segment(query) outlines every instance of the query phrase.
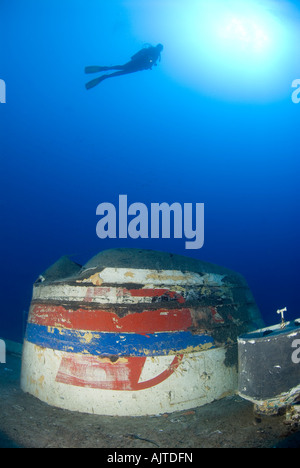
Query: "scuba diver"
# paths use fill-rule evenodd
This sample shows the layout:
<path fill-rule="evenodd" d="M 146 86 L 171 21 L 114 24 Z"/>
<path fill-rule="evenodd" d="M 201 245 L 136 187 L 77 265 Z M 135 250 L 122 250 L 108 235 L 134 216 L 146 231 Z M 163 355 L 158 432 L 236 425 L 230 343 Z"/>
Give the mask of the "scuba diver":
<path fill-rule="evenodd" d="M 156 62 L 161 60 L 161 52 L 163 49 L 163 44 L 159 44 L 156 46 L 149 46 L 145 47 L 131 57 L 131 60 L 123 65 L 107 66 L 91 66 L 85 67 L 85 73 L 95 73 L 110 70 L 120 70 L 110 74 L 105 74 L 101 76 L 86 83 L 86 89 L 90 89 L 97 85 L 105 79 L 113 77 L 132 73 L 143 70 L 152 69 L 152 65 L 157 66 Z"/>

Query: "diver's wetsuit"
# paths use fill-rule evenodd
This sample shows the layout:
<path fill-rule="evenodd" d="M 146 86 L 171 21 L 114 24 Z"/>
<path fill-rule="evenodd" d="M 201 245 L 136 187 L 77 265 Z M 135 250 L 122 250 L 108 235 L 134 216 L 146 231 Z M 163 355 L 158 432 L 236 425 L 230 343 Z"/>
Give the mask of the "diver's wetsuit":
<path fill-rule="evenodd" d="M 162 44 L 159 44 L 155 47 L 151 46 L 142 49 L 130 58 L 132 59 L 123 65 L 107 66 L 90 66 L 85 68 L 85 73 L 94 73 L 103 71 L 114 70 L 120 70 L 110 74 L 105 74 L 89 82 L 85 85 L 87 89 L 89 89 L 95 86 L 105 79 L 113 77 L 132 73 L 144 70 L 151 69 L 153 65 L 156 66 L 157 64 L 156 62 L 161 60 L 160 54 L 163 49 Z"/>

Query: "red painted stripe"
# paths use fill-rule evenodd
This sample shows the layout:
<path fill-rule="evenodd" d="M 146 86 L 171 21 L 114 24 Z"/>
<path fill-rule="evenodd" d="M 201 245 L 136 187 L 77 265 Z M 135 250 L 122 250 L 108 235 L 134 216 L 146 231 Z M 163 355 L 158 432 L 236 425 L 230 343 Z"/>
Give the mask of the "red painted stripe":
<path fill-rule="evenodd" d="M 175 309 L 166 309 L 146 310 L 140 313 L 130 313 L 121 318 L 113 311 L 103 310 L 88 310 L 80 308 L 76 310 L 67 309 L 63 306 L 45 305 L 36 304 L 32 307 L 29 317 L 29 322 L 44 326 L 57 327 L 72 329 L 108 332 L 127 333 L 136 333 L 143 334 L 147 333 L 181 331 L 187 330 L 192 324 L 191 310 L 187 308 Z"/>
<path fill-rule="evenodd" d="M 136 297 L 160 297 L 168 292 L 168 289 L 134 289 L 126 290 L 128 289 L 123 289 L 124 295 L 129 292 L 131 296 Z"/>
<path fill-rule="evenodd" d="M 181 295 L 173 291 L 171 291 L 167 289 L 134 289 L 128 290 L 124 289 L 124 295 L 129 292 L 132 297 L 158 297 L 165 296 L 169 298 L 173 299 L 180 303 L 184 303 L 185 301 L 184 297 Z"/>
<path fill-rule="evenodd" d="M 219 314 L 215 308 L 211 307 L 210 308 L 213 320 L 216 323 L 224 323 L 224 321 L 223 317 Z"/>
<path fill-rule="evenodd" d="M 56 381 L 58 382 L 76 386 L 101 389 L 132 391 L 146 389 L 157 385 L 168 378 L 178 367 L 182 361 L 183 355 L 175 356 L 171 364 L 162 372 L 158 375 L 146 381 L 138 382 L 147 357 L 138 357 L 120 358 L 114 362 L 107 358 L 98 358 L 93 356 L 73 355 L 74 356 L 63 357 L 59 370 L 56 377 Z"/>

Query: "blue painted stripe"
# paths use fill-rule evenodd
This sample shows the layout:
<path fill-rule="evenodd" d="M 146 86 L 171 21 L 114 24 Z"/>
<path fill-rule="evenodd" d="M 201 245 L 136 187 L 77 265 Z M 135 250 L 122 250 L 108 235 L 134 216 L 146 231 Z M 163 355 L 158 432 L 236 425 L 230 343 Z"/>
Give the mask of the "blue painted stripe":
<path fill-rule="evenodd" d="M 166 355 L 170 353 L 190 348 L 191 352 L 199 350 L 199 347 L 207 345 L 214 347 L 214 341 L 212 337 L 208 335 L 193 335 L 189 332 L 177 332 L 167 333 L 163 332 L 159 333 L 143 335 L 132 333 L 117 333 L 103 332 L 103 333 L 69 329 L 60 329 L 29 323 L 27 323 L 26 340 L 39 346 L 67 352 L 106 356 L 112 355 L 127 356 L 145 356 Z"/>

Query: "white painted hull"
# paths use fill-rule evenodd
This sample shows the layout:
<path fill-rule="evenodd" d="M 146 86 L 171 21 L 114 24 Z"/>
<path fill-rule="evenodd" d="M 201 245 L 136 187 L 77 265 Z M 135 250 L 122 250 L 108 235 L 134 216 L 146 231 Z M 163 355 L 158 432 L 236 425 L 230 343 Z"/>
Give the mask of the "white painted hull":
<path fill-rule="evenodd" d="M 56 381 L 62 359 L 67 353 L 50 349 L 42 348 L 25 341 L 23 351 L 23 362 L 21 378 L 22 389 L 50 405 L 74 411 L 104 415 L 132 416 L 153 415 L 189 409 L 206 404 L 236 392 L 237 386 L 237 373 L 235 367 L 228 367 L 224 366 L 225 352 L 224 348 L 216 348 L 205 351 L 185 354 L 179 366 L 169 377 L 160 383 L 149 388 L 133 391 L 113 390 L 83 387 L 61 383 Z M 147 358 L 140 377 L 140 381 L 148 381 L 160 375 L 170 364 L 175 356 L 157 356 Z M 105 380 L 104 374 L 98 377 Z M 90 378 L 95 380 L 95 375 Z"/>

